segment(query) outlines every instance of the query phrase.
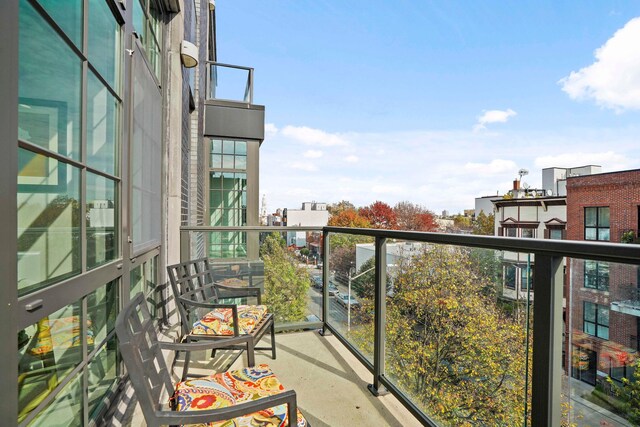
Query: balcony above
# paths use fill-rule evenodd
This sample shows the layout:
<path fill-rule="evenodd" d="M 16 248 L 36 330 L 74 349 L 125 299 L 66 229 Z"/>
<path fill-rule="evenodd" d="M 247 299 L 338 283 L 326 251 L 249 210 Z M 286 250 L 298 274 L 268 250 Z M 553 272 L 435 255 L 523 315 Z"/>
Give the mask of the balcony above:
<path fill-rule="evenodd" d="M 207 62 L 206 66 L 207 80 L 207 87 L 205 105 L 205 123 L 204 136 L 210 136 L 257 140 L 262 141 L 264 137 L 264 106 L 253 104 L 253 68 L 245 67 L 214 62 Z"/>

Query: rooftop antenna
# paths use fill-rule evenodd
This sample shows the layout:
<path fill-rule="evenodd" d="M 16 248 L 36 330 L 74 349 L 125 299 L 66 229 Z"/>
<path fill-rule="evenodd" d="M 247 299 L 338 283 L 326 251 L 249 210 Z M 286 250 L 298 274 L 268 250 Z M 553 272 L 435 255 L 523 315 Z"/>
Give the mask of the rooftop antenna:
<path fill-rule="evenodd" d="M 523 168 L 519 170 L 518 173 L 521 182 L 523 176 L 526 175 L 528 175 L 529 171 L 526 169 Z"/>

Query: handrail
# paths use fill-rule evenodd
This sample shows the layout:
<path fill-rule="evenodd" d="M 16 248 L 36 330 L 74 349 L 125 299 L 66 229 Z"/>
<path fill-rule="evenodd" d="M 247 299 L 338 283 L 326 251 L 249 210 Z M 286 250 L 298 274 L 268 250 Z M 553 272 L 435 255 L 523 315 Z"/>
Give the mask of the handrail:
<path fill-rule="evenodd" d="M 253 71 L 255 69 L 251 67 L 249 67 L 236 65 L 224 63 L 213 61 L 206 61 L 206 64 L 208 64 L 225 67 L 230 68 L 240 69 L 249 71 Z"/>
<path fill-rule="evenodd" d="M 218 232 L 227 231 L 266 232 L 299 231 L 311 231 L 363 235 L 373 237 L 402 240 L 408 240 L 427 243 L 445 244 L 517 252 L 526 252 L 544 255 L 579 258 L 640 265 L 640 245 L 598 242 L 503 237 L 427 232 L 357 228 L 336 227 L 270 226 L 217 227 L 209 226 L 181 226 L 180 231 Z"/>

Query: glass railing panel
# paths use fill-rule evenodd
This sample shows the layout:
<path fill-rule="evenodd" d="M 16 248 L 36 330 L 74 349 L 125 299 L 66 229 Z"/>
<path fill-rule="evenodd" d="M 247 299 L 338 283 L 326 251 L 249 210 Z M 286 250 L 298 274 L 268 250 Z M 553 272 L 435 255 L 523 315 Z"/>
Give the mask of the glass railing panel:
<path fill-rule="evenodd" d="M 529 254 L 511 253 L 507 256 L 499 251 L 415 242 L 387 241 L 387 269 L 391 284 L 386 300 L 385 375 L 395 387 L 431 419 L 443 426 L 476 425 L 499 425 L 524 426 L 530 406 L 530 383 L 529 376 L 532 348 L 531 330 L 533 306 L 532 291 L 532 259 Z"/>
<path fill-rule="evenodd" d="M 321 277 L 322 271 L 317 264 L 321 258 L 321 231 L 277 231 L 269 232 L 247 231 L 214 231 L 206 233 L 203 247 L 208 249 L 207 253 L 214 275 L 214 280 L 226 286 L 235 287 L 256 287 L 261 290 L 262 302 L 274 316 L 277 329 L 307 329 L 305 325 L 321 322 L 322 296 L 313 286 L 314 278 Z M 229 302 L 244 303 L 256 303 L 247 300 L 234 298 Z M 195 239 L 200 233 L 193 232 L 189 235 Z M 198 256 L 191 256 L 192 260 Z"/>
<path fill-rule="evenodd" d="M 373 237 L 339 233 L 329 233 L 329 240 L 330 255 L 327 261 L 330 274 L 328 284 L 328 317 L 327 322 L 368 360 L 373 363 L 374 343 L 374 303 L 375 281 L 375 246 Z M 322 284 L 317 291 L 322 292 Z"/>
<path fill-rule="evenodd" d="M 209 98 L 214 99 L 228 100 L 251 103 L 251 71 L 249 68 L 232 66 L 219 64 L 209 64 L 209 85 Z"/>
<path fill-rule="evenodd" d="M 581 426 L 594 425 L 621 426 L 640 424 L 640 359 L 638 337 L 640 330 L 640 274 L 638 266 L 584 259 L 572 259 L 570 263 L 565 332 L 563 374 L 563 388 L 568 399 L 563 404 L 563 414 L 571 425 Z"/>

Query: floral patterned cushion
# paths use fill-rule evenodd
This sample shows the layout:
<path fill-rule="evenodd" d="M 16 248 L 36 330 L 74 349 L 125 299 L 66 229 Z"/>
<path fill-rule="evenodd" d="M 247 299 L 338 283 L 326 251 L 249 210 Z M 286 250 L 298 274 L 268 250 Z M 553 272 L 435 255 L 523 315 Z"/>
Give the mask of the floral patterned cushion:
<path fill-rule="evenodd" d="M 215 335 L 230 336 L 234 335 L 234 327 L 233 322 L 232 309 L 223 308 L 221 309 L 216 309 L 208 313 L 198 321 L 194 323 L 191 333 L 199 335 Z M 267 307 L 264 305 L 237 305 L 239 325 L 239 334 L 250 334 L 267 312 Z"/>
<path fill-rule="evenodd" d="M 177 411 L 208 410 L 226 407 L 277 394 L 285 390 L 267 364 L 262 364 L 254 367 L 212 375 L 208 377 L 188 380 L 177 384 L 174 396 Z M 206 424 L 211 427 L 254 427 L 258 426 L 271 427 L 282 427 L 288 425 L 286 405 L 283 404 L 240 417 L 233 420 L 214 422 Z M 307 422 L 299 410 L 297 416 L 297 427 L 307 427 Z"/>
<path fill-rule="evenodd" d="M 33 348 L 29 350 L 32 355 L 43 355 L 49 353 L 55 349 L 59 349 L 64 350 L 73 347 L 77 347 L 82 344 L 80 334 L 80 316 L 68 316 L 70 317 L 54 318 L 46 317 L 40 320 L 37 325 L 37 339 Z M 87 319 L 87 345 L 94 345 L 93 333 L 91 330 L 91 321 Z"/>

